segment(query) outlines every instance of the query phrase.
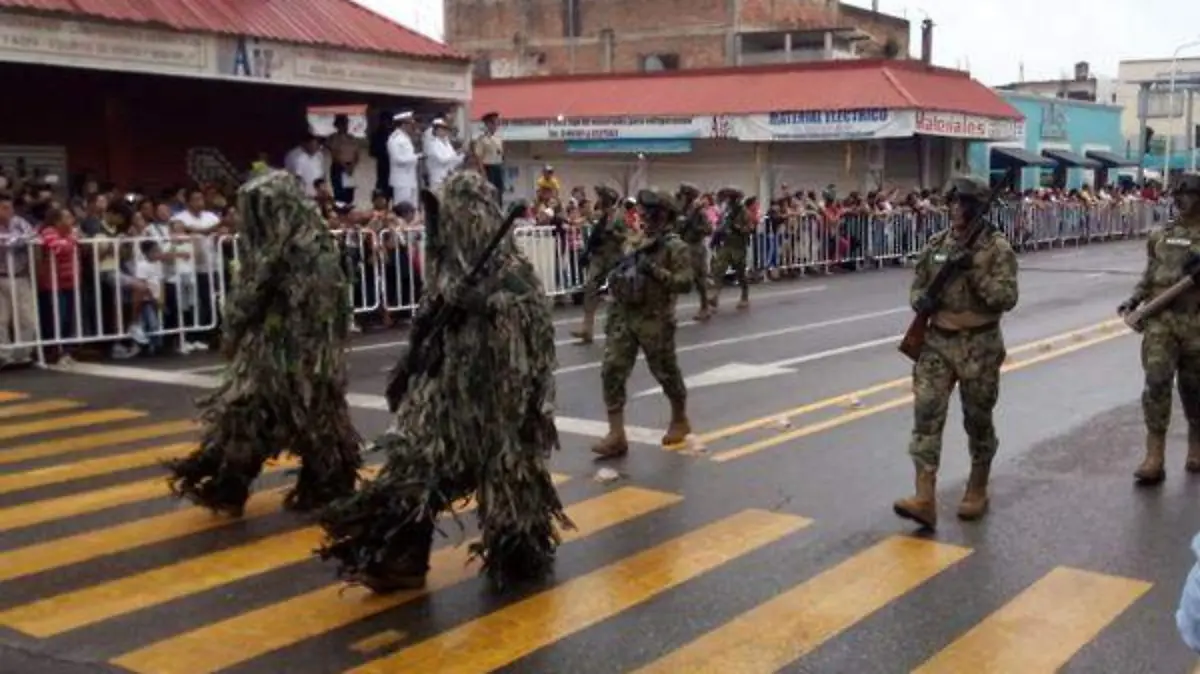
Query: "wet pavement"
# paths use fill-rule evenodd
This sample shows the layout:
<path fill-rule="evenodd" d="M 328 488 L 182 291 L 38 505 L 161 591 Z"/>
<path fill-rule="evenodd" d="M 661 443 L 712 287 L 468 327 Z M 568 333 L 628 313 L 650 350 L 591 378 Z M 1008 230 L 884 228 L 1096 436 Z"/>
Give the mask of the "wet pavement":
<path fill-rule="evenodd" d="M 643 365 L 630 381 L 634 452 L 614 465 L 622 479 L 597 483 L 588 447 L 605 431 L 598 381 L 603 339 L 588 347 L 571 343 L 577 309 L 559 310 L 559 401 L 563 448 L 552 465 L 578 531 L 567 533 L 552 583 L 514 595 L 494 597 L 467 565 L 456 527 L 437 546 L 429 591 L 374 599 L 335 583 L 331 568 L 310 557 L 320 533 L 278 507 L 288 465 L 272 466 L 243 521 L 220 520 L 165 499 L 159 461 L 186 452 L 195 438 L 191 402 L 216 376 L 214 356 L 83 366 L 75 373 L 0 371 L 0 672 L 276 673 L 377 672 L 911 672 L 1190 672 L 1197 661 L 1175 634 L 1174 612 L 1196 528 L 1200 482 L 1182 473 L 1185 427 L 1177 410 L 1167 482 L 1160 490 L 1135 490 L 1131 476 L 1142 442 L 1137 341 L 1114 320 L 1113 310 L 1137 280 L 1145 244 L 1128 241 L 1024 255 L 1020 307 L 1004 324 L 1010 351 L 997 419 L 1002 448 L 994 473 L 991 515 L 980 523 L 964 525 L 952 516 L 968 469 L 961 417 L 953 404 L 939 485 L 942 523 L 935 535 L 920 534 L 891 513 L 890 502 L 911 490 L 911 467 L 904 449 L 911 421 L 907 363 L 894 348 L 907 323 L 908 269 L 826 275 L 755 285 L 748 312 L 726 307 L 708 324 L 692 324 L 690 296 L 679 309 L 680 362 L 689 379 L 695 440 L 680 449 L 658 446 L 668 407 Z M 358 337 L 353 344 L 351 402 L 363 433 L 379 432 L 388 422 L 379 393 L 404 333 L 393 331 Z"/>

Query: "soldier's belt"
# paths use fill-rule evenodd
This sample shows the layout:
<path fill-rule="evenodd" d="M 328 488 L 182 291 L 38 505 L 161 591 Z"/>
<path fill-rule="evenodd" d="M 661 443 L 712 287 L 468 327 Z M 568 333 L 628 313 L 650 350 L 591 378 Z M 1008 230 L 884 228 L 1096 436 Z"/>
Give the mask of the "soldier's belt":
<path fill-rule="evenodd" d="M 972 327 L 958 328 L 949 328 L 940 326 L 935 323 L 930 325 L 930 330 L 940 335 L 949 337 L 960 336 L 971 336 L 991 331 L 998 327 L 999 321 L 997 320 L 989 323 Z"/>

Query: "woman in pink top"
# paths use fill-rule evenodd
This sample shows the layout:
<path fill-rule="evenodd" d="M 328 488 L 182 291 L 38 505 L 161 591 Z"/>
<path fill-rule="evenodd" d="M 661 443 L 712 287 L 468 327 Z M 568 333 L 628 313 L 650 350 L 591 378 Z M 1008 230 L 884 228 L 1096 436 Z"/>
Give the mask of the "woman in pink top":
<path fill-rule="evenodd" d="M 43 341 L 57 342 L 74 337 L 75 297 L 79 274 L 78 255 L 78 242 L 73 214 L 67 209 L 53 208 L 47 211 L 40 234 L 41 244 L 37 270 L 39 315 Z M 58 347 L 58 362 L 70 361 L 64 347 Z"/>

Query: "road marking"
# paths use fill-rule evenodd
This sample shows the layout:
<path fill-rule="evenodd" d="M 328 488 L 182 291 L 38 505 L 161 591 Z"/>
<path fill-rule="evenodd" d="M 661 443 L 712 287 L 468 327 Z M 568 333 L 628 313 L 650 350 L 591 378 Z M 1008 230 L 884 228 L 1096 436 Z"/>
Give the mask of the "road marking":
<path fill-rule="evenodd" d="M 125 409 L 112 409 L 91 411 L 55 418 L 0 425 L 0 440 L 7 440 L 28 435 L 52 432 L 106 423 L 125 421 L 140 418 L 147 416 L 147 412 Z"/>
<path fill-rule="evenodd" d="M 169 493 L 164 476 L 160 476 L 100 489 L 0 509 L 0 533 L 79 515 L 97 512 L 126 504 L 166 497 Z M 298 467 L 298 463 L 289 458 L 279 462 L 269 462 L 264 469 L 264 475 Z M 4 558 L 4 553 L 0 553 L 0 559 Z M 0 576 L 5 572 L 0 569 Z"/>
<path fill-rule="evenodd" d="M 914 674 L 958 674 L 964 672 L 1020 672 L 1024 674 L 1051 674 L 1058 671 L 1070 658 L 1151 588 L 1152 583 L 1058 566 L 1011 601 L 914 671 Z"/>
<path fill-rule="evenodd" d="M 139 451 L 103 457 L 20 472 L 0 476 L 0 494 L 14 492 L 127 470 L 155 465 L 163 461 L 184 455 L 197 446 L 194 442 L 185 442 L 151 448 Z"/>
<path fill-rule="evenodd" d="M 744 334 L 733 337 L 681 346 L 676 349 L 677 354 L 738 344 L 811 331 L 875 319 L 902 313 L 911 313 L 912 309 L 908 307 L 898 307 L 891 309 L 852 315 L 811 323 L 796 325 L 768 331 Z M 561 367 L 555 371 L 556 375 L 600 368 L 602 361 L 596 361 L 572 366 Z"/>
<path fill-rule="evenodd" d="M 93 449 L 106 447 L 166 436 L 192 432 L 199 429 L 199 425 L 191 420 L 180 420 L 132 427 L 78 436 L 48 440 L 11 448 L 0 449 L 0 465 L 15 463 Z"/>
<path fill-rule="evenodd" d="M 397 645 L 407 638 L 409 634 L 393 629 L 389 629 L 358 641 L 350 645 L 350 650 L 363 655 L 367 655 Z"/>
<path fill-rule="evenodd" d="M 637 674 L 705 673 L 774 674 L 885 606 L 908 593 L 972 553 L 966 548 L 896 535 L 883 541 L 792 589 L 776 596 L 643 668 L 636 670 Z M 958 672 L 989 671 L 984 668 L 964 668 Z"/>
<path fill-rule="evenodd" d="M 8 391 L 0 391 L 0 403 L 4 403 L 25 400 L 29 398 L 28 394 L 22 392 Z"/>
<path fill-rule="evenodd" d="M 885 391 L 911 386 L 911 376 L 895 379 L 784 410 L 736 424 L 697 435 L 698 440 L 704 443 L 710 443 L 749 431 L 774 424 L 782 417 L 794 417 L 801 416 L 835 406 L 844 406 Z M 1124 325 L 1123 320 L 1115 319 L 1101 322 L 1016 346 L 1007 352 L 1011 356 L 1044 348 L 1063 341 L 1077 340 L 1083 335 Z M 823 354 L 819 353 L 800 357 L 816 359 Z M 898 345 L 899 337 L 894 340 Z"/>
<path fill-rule="evenodd" d="M 324 540 L 324 530 L 318 526 L 310 526 L 188 559 L 173 564 L 15 607 L 0 613 L 0 623 L 40 638 L 56 635 L 195 594 L 310 559 Z M 569 476 L 553 475 L 556 485 L 566 480 Z M 272 498 L 265 498 L 263 508 L 272 508 Z M 127 541 L 129 537 L 122 535 L 119 540 Z"/>
<path fill-rule="evenodd" d="M 909 394 L 869 407 L 861 409 L 757 441 L 732 449 L 716 453 L 710 457 L 713 461 L 724 462 L 743 457 L 782 444 L 820 432 L 841 426 L 851 422 L 911 403 L 914 397 Z M 1094 338 L 1077 342 L 1061 349 L 1003 365 L 1000 373 L 1005 374 L 1028 367 L 1131 334 L 1131 330 L 1125 329 Z"/>
<path fill-rule="evenodd" d="M 5 419 L 71 410 L 84 407 L 85 403 L 70 400 L 56 399 L 46 400 L 0 406 L 0 419 Z"/>
<path fill-rule="evenodd" d="M 631 608 L 703 574 L 808 526 L 812 521 L 796 516 L 757 510 L 746 510 L 533 596 L 442 633 L 416 645 L 350 670 L 346 674 L 389 674 L 397 672 L 491 672 L 551 644 Z"/>
<path fill-rule="evenodd" d="M 113 664 L 141 674 L 199 674 L 223 670 L 265 654 L 358 622 L 426 595 L 470 580 L 478 574 L 477 564 L 470 564 L 467 549 L 473 539 L 456 546 L 434 550 L 425 589 L 399 592 L 391 595 L 375 595 L 360 587 L 347 587 L 338 583 L 158 642 L 115 658 Z M 578 529 L 562 531 L 563 542 L 574 541 L 678 503 L 684 499 L 677 495 L 628 486 L 571 506 L 565 510 Z"/>
<path fill-rule="evenodd" d="M 75 363 L 67 370 L 61 370 L 69 374 L 207 389 L 217 388 L 221 380 L 217 377 L 183 372 L 91 363 Z M 562 416 L 555 416 L 555 422 L 559 432 L 593 438 L 602 438 L 607 435 L 608 427 L 606 422 Z M 346 397 L 349 405 L 355 408 L 387 412 L 387 400 L 383 395 L 348 393 Z M 631 442 L 648 445 L 661 446 L 662 430 L 633 426 L 626 426 L 627 437 Z"/>

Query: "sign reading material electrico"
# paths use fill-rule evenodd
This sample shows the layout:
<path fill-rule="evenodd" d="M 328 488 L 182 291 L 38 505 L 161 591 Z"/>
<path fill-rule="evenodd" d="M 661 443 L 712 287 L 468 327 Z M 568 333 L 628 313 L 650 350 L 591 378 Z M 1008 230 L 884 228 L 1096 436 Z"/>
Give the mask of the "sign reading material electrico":
<path fill-rule="evenodd" d="M 713 117 L 630 116 L 626 117 L 572 118 L 541 120 L 503 120 L 501 134 L 506 141 L 550 141 L 684 139 L 692 139 L 712 136 Z"/>
<path fill-rule="evenodd" d="M 882 108 L 864 108 L 858 109 L 796 111 L 787 111 L 753 115 L 736 118 L 734 134 L 739 140 L 760 142 L 775 141 L 826 141 L 859 140 L 911 136 L 915 129 L 915 114 L 911 111 L 899 111 Z"/>

